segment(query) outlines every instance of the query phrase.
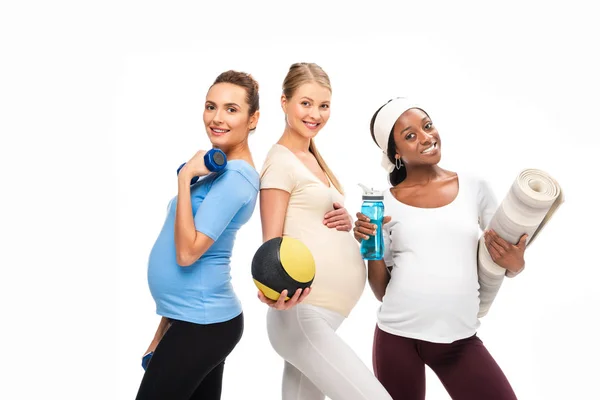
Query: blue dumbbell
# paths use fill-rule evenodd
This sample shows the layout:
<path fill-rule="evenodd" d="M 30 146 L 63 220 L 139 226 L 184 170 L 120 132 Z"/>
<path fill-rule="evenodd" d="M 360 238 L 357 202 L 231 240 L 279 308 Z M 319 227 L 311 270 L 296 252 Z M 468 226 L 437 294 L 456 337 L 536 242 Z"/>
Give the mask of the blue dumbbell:
<path fill-rule="evenodd" d="M 211 149 L 204 155 L 204 159 L 205 165 L 209 171 L 214 172 L 220 171 L 225 168 L 227 163 L 227 159 L 225 153 L 218 149 Z M 199 179 L 197 176 L 192 178 L 191 183 L 192 185 L 196 183 Z M 182 163 L 177 170 L 177 175 L 181 169 L 186 163 Z"/>
<path fill-rule="evenodd" d="M 152 351 L 148 353 L 142 358 L 142 366 L 144 370 L 146 370 L 151 359 L 153 355 L 153 353 Z"/>
<path fill-rule="evenodd" d="M 220 171 L 225 168 L 226 164 L 227 164 L 227 160 L 226 156 L 224 152 L 218 149 L 210 149 L 204 156 L 204 161 L 206 166 L 208 170 L 212 172 L 216 172 Z"/>

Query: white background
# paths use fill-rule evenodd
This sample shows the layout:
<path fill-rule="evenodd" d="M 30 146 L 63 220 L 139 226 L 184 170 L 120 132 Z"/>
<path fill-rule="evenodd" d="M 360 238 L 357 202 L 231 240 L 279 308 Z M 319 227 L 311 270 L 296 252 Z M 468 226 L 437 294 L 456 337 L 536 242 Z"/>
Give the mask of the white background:
<path fill-rule="evenodd" d="M 251 72 L 260 83 L 261 118 L 250 145 L 258 168 L 283 129 L 283 115 L 279 107 L 281 84 L 291 62 L 315 61 L 329 73 L 333 87 L 332 119 L 316 139 L 320 150 L 347 190 L 347 207 L 353 215 L 361 204 L 358 182 L 385 188 L 386 178 L 367 128 L 373 112 L 392 96 L 413 95 L 423 100 L 444 141 L 442 167 L 478 173 L 489 180 L 501 200 L 521 168 L 540 168 L 552 174 L 563 186 L 566 202 L 526 255 L 528 270 L 517 278 L 505 282 L 479 334 L 506 374 L 520 399 L 597 399 L 600 351 L 594 326 L 599 315 L 596 193 L 598 141 L 598 22 L 584 2 L 510 1 L 485 5 L 479 2 L 357 2 L 129 2 L 19 2 L 0 5 L 0 171 L 4 188 L 0 208 L 1 383 L 0 399 L 134 399 L 143 372 L 139 363 L 159 321 L 146 282 L 146 257 L 162 225 L 168 201 L 176 192 L 175 168 L 208 143 L 202 123 L 202 107 L 206 90 L 219 73 L 230 68 Z M 265 328 L 266 307 L 257 300 L 249 266 L 254 251 L 260 244 L 259 209 L 239 233 L 232 261 L 233 284 L 244 305 L 246 327 L 242 341 L 227 360 L 222 399 L 279 399 L 282 362 L 268 344 Z M 377 303 L 367 285 L 363 297 L 339 332 L 369 367 Z M 436 377 L 428 372 L 428 400 L 449 398 Z"/>

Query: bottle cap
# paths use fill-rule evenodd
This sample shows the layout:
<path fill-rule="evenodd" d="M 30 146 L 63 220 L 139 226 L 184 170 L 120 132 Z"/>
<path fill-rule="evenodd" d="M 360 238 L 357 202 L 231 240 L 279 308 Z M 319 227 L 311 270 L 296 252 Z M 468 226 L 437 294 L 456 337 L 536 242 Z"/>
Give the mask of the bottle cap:
<path fill-rule="evenodd" d="M 358 184 L 363 190 L 362 200 L 382 200 L 384 199 L 383 192 L 381 191 L 377 191 L 372 188 L 367 187 L 367 186 L 360 183 Z"/>

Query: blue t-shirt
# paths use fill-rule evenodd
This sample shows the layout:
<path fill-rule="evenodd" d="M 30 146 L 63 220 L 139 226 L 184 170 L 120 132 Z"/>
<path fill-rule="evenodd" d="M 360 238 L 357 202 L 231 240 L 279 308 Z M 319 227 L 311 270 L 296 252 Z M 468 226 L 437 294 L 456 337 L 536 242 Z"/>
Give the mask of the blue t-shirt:
<path fill-rule="evenodd" d="M 177 265 L 174 232 L 177 196 L 169 204 L 167 218 L 150 254 L 148 268 L 148 282 L 151 293 L 156 303 L 157 315 L 199 324 L 207 324 L 227 321 L 239 315 L 243 309 L 232 287 L 230 272 L 230 259 L 237 231 L 249 220 L 254 210 L 259 189 L 259 175 L 251 165 L 241 160 L 230 160 L 223 171 L 207 175 L 191 186 L 191 200 L 196 230 L 206 235 L 215 241 L 209 249 L 192 265 L 185 267 Z"/>

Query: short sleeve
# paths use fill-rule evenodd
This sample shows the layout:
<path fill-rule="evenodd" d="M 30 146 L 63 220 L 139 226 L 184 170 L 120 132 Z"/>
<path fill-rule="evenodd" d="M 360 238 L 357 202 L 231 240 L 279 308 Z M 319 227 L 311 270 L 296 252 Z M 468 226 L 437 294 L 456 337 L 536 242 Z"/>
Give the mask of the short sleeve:
<path fill-rule="evenodd" d="M 485 230 L 488 226 L 498 207 L 497 199 L 491 187 L 488 182 L 484 180 L 479 180 L 479 187 L 477 199 L 478 201 L 478 220 L 481 230 Z"/>
<path fill-rule="evenodd" d="M 270 154 L 265 161 L 260 178 L 260 189 L 279 189 L 291 193 L 296 185 L 296 181 L 293 176 L 291 166 L 286 162 L 285 157 L 279 154 Z"/>
<path fill-rule="evenodd" d="M 248 180 L 243 174 L 235 170 L 227 170 L 216 178 L 207 194 L 197 210 L 194 219 L 196 230 L 206 235 L 216 241 L 242 207 L 249 203 L 257 197 L 257 190 Z"/>

